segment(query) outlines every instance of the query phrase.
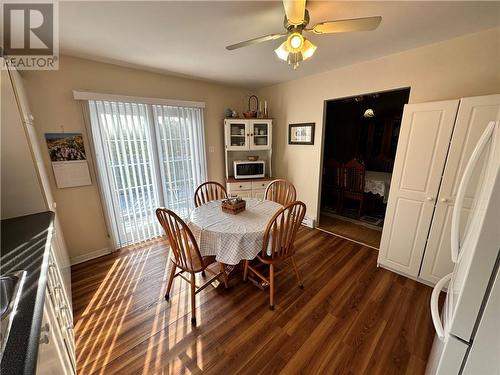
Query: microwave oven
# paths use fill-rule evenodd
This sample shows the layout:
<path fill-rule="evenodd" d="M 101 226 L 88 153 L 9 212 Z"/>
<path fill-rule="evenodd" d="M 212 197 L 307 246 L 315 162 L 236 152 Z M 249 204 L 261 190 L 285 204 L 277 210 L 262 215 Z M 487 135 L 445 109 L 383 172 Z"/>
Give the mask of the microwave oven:
<path fill-rule="evenodd" d="M 234 178 L 237 179 L 256 178 L 260 178 L 265 177 L 265 161 L 260 160 L 256 161 L 238 160 L 240 161 L 234 161 Z"/>

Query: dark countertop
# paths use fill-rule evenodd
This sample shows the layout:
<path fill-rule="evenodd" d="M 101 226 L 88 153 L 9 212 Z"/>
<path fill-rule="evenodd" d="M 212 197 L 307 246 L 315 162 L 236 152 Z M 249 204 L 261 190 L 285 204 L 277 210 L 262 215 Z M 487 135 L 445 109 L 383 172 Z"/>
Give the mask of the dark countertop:
<path fill-rule="evenodd" d="M 54 216 L 54 212 L 46 212 L 8 219 L 1 220 L 0 274 L 4 275 L 21 270 L 27 270 L 26 278 L 13 322 L 0 367 L 0 374 L 35 374 L 37 361 L 39 339 L 43 313 L 49 254 Z"/>

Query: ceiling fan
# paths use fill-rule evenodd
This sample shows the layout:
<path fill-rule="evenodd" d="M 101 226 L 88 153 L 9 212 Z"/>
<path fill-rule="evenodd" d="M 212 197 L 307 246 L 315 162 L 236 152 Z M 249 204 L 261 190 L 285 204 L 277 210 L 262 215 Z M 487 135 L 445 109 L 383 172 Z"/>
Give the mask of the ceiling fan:
<path fill-rule="evenodd" d="M 310 19 L 308 10 L 306 8 L 306 0 L 283 0 L 284 10 L 285 10 L 284 25 L 286 32 L 262 36 L 227 46 L 226 50 L 233 50 L 267 41 L 280 39 L 286 37 L 286 39 L 275 51 L 278 57 L 292 65 L 295 70 L 301 61 L 305 60 L 313 55 L 317 47 L 303 36 L 303 32 L 312 32 L 316 34 L 326 34 L 359 31 L 370 31 L 376 29 L 382 20 L 381 16 L 339 20 L 322 22 L 315 25 L 311 28 L 307 27 Z"/>

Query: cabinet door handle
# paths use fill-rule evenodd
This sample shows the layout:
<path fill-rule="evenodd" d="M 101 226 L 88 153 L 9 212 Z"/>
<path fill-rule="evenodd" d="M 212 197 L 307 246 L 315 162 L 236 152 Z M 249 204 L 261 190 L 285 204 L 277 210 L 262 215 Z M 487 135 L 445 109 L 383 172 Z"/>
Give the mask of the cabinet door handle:
<path fill-rule="evenodd" d="M 441 198 L 440 201 L 444 203 L 448 202 L 448 199 L 446 198 Z"/>
<path fill-rule="evenodd" d="M 426 197 L 426 200 L 429 201 L 433 201 L 434 199 L 435 198 L 428 196 L 430 197 Z"/>

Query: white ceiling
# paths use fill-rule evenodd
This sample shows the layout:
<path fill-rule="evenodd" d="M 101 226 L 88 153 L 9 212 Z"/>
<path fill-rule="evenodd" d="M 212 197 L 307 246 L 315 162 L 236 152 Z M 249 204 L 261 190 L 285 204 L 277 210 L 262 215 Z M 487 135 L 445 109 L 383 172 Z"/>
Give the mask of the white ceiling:
<path fill-rule="evenodd" d="M 61 53 L 156 71 L 172 73 L 254 88 L 292 79 L 371 59 L 500 25 L 500 2 L 373 2 L 329 2 L 307 1 L 312 24 L 327 20 L 382 15 L 384 20 L 376 31 L 318 36 L 311 33 L 310 38 L 318 47 L 316 54 L 295 71 L 284 62 L 277 59 L 273 51 L 281 42 L 273 41 L 233 51 L 227 51 L 224 46 L 255 37 L 283 31 L 283 8 L 281 2 L 273 1 L 130 2 L 126 1 L 102 2 L 60 2 L 60 33 Z"/>

